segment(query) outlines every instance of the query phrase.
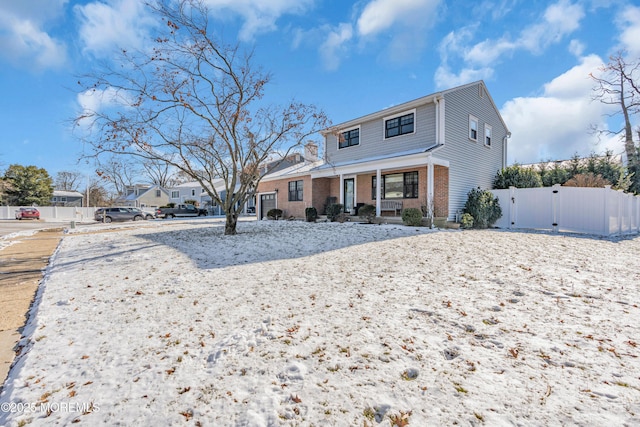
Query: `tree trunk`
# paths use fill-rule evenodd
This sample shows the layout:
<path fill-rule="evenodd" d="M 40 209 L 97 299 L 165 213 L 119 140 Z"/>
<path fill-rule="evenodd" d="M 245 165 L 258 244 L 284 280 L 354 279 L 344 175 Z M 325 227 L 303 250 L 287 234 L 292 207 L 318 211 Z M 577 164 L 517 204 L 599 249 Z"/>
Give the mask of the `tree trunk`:
<path fill-rule="evenodd" d="M 236 235 L 237 233 L 236 229 L 238 216 L 237 213 L 233 212 L 234 213 L 227 212 L 226 215 L 225 231 L 224 234 L 227 235 Z"/>
<path fill-rule="evenodd" d="M 633 140 L 632 127 L 629 116 L 629 113 L 625 101 L 624 81 L 621 75 L 621 80 L 620 85 L 621 89 L 620 94 L 620 102 L 623 115 L 625 123 L 625 151 L 627 156 L 627 160 L 628 164 L 635 164 L 636 160 L 636 148 Z"/>

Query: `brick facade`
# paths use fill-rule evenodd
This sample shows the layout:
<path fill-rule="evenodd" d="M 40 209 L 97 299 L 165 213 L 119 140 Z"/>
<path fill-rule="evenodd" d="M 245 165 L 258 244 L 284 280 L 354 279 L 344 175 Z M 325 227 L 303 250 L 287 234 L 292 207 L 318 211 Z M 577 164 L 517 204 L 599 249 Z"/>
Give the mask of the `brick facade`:
<path fill-rule="evenodd" d="M 323 214 L 328 197 L 334 197 L 339 204 L 340 200 L 340 179 L 336 177 L 311 179 L 310 174 L 302 177 L 295 177 L 271 181 L 261 182 L 258 187 L 258 193 L 265 193 L 276 192 L 277 207 L 283 210 L 283 218 L 293 217 L 300 218 L 305 218 L 305 208 L 312 206 L 316 208 L 319 214 Z M 436 217 L 447 217 L 449 196 L 448 192 L 449 180 L 449 168 L 435 165 L 434 170 L 434 212 Z M 422 166 L 411 168 L 385 171 L 382 175 L 407 172 L 418 171 L 418 198 L 412 199 L 401 199 L 403 203 L 403 208 L 421 208 L 426 205 L 427 195 L 427 166 Z M 356 196 L 355 205 L 361 203 L 375 205 L 372 195 L 372 179 L 375 175 L 371 173 L 356 175 Z M 303 180 L 303 201 L 288 201 L 288 186 L 290 181 Z M 395 215 L 391 212 L 382 212 L 382 215 Z"/>

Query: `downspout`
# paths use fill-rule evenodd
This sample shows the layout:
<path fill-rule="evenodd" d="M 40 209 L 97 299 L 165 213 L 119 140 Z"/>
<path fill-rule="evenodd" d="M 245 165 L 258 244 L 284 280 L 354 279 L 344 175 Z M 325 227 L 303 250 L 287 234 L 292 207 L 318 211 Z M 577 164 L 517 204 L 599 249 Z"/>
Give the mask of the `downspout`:
<path fill-rule="evenodd" d="M 503 139 L 503 150 L 502 169 L 505 169 L 507 166 L 507 146 L 508 138 L 512 137 L 511 136 L 511 132 L 507 132 L 506 136 Z"/>
<path fill-rule="evenodd" d="M 444 143 L 444 115 L 445 99 L 441 96 L 437 96 L 434 98 L 435 110 L 435 142 L 436 146 L 443 145 Z M 433 159 L 431 152 L 428 156 L 427 175 L 427 193 L 426 204 L 427 210 L 431 211 L 434 206 L 435 178 Z M 432 216 L 435 212 L 431 212 Z"/>

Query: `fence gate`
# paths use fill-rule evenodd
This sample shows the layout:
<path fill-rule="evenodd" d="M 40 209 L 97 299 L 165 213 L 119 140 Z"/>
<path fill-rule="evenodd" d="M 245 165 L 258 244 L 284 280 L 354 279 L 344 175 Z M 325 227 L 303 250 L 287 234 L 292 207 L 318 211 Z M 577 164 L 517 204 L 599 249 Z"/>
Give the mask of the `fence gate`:
<path fill-rule="evenodd" d="M 640 232 L 640 197 L 614 190 L 607 186 L 603 188 L 584 188 L 555 185 L 551 187 L 520 189 L 513 187 L 501 190 L 490 190 L 499 200 L 503 215 L 495 225 L 501 228 L 519 229 L 535 229 L 603 235 L 605 236 L 636 233 Z"/>

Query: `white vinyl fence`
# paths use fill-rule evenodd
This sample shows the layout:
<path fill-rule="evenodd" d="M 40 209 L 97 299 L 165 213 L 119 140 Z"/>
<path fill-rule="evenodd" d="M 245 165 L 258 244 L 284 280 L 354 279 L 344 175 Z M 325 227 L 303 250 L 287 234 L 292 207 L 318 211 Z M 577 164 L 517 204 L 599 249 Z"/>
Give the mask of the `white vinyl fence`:
<path fill-rule="evenodd" d="M 58 222 L 75 221 L 79 222 L 94 221 L 94 213 L 97 208 L 93 207 L 69 207 L 47 206 L 38 206 L 37 209 L 39 210 L 41 220 L 49 222 Z M 0 219 L 15 219 L 15 211 L 21 207 L 9 206 L 0 206 Z"/>
<path fill-rule="evenodd" d="M 640 197 L 620 191 L 613 190 L 608 186 L 600 188 L 567 187 L 556 185 L 552 187 L 519 189 L 514 187 L 501 190 L 490 190 L 499 200 L 502 211 L 502 216 L 495 225 L 500 228 L 517 229 L 536 229 L 593 234 L 605 236 L 632 234 L 640 232 Z"/>

